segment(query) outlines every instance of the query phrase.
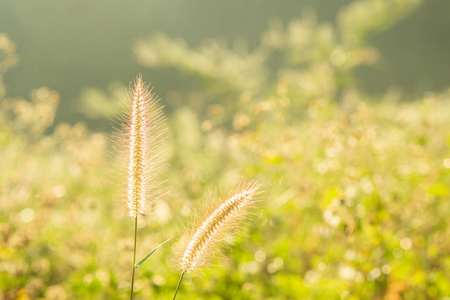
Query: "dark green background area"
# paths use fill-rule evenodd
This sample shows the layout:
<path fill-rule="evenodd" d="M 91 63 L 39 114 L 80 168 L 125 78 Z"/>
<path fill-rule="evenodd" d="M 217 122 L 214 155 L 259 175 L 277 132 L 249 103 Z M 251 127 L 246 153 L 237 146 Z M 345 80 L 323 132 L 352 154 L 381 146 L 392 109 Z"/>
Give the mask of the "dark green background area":
<path fill-rule="evenodd" d="M 169 71 L 149 70 L 139 66 L 133 56 L 132 49 L 135 41 L 158 32 L 163 32 L 170 36 L 184 38 L 192 47 L 197 45 L 207 38 L 222 38 L 232 41 L 239 38 L 247 39 L 250 49 L 258 45 L 260 36 L 271 20 L 280 19 L 286 24 L 293 19 L 300 18 L 305 9 L 316 10 L 319 21 L 335 22 L 338 10 L 352 1 L 336 0 L 274 1 L 270 0 L 260 1 L 209 1 L 205 0 L 185 1 L 131 1 L 103 0 L 95 1 L 13 0 L 0 0 L 0 32 L 6 32 L 17 45 L 17 52 L 21 60 L 20 65 L 8 72 L 5 79 L 8 96 L 26 96 L 31 89 L 46 85 L 62 94 L 62 102 L 57 115 L 57 121 L 64 120 L 72 123 L 83 118 L 73 105 L 83 88 L 92 87 L 103 89 L 113 80 L 126 83 L 140 72 L 157 87 L 157 91 L 162 97 L 169 90 L 183 85 L 182 79 Z M 377 94 L 393 86 L 398 87 L 412 99 L 429 90 L 440 90 L 448 86 L 450 75 L 450 0 L 429 0 L 409 17 L 399 22 L 388 31 L 372 35 L 370 43 L 380 50 L 382 60 L 374 66 L 359 69 L 357 74 L 361 85 L 367 92 Z"/>

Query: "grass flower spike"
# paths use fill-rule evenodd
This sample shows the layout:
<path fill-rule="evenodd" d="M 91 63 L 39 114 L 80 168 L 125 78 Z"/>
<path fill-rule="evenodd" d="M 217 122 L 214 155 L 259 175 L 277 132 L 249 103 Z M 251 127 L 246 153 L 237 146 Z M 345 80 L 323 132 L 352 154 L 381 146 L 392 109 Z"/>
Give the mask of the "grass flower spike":
<path fill-rule="evenodd" d="M 161 108 L 156 107 L 158 100 L 151 92 L 148 85 L 142 81 L 142 77 L 138 76 L 134 82 L 134 86 L 130 88 L 129 94 L 130 102 L 128 111 L 123 119 L 124 127 L 122 134 L 123 138 L 119 147 L 126 145 L 124 156 L 126 157 L 127 169 L 126 197 L 129 211 L 129 215 L 135 218 L 145 213 L 149 206 L 152 199 L 155 199 L 160 190 L 160 183 L 155 179 L 165 167 L 161 162 L 160 143 L 161 145 L 160 132 L 161 125 L 163 118 Z"/>
<path fill-rule="evenodd" d="M 255 197 L 258 192 L 259 185 L 255 182 L 244 184 L 235 190 L 230 197 L 226 198 L 226 200 L 219 204 L 217 208 L 194 230 L 180 259 L 179 266 L 182 272 L 174 298 L 175 299 L 179 286 L 184 275 L 197 270 L 208 264 L 218 251 L 217 250 L 219 245 L 223 240 L 226 234 L 231 231 L 242 227 L 242 223 L 249 214 L 249 209 L 255 204 Z"/>
<path fill-rule="evenodd" d="M 126 164 L 126 181 L 122 183 L 124 187 L 127 203 L 129 215 L 134 218 L 134 247 L 133 266 L 130 299 L 132 299 L 133 295 L 136 255 L 137 225 L 138 216 L 143 215 L 150 205 L 151 201 L 155 199 L 161 191 L 160 184 L 157 180 L 157 176 L 166 168 L 162 163 L 160 147 L 161 143 L 161 124 L 164 118 L 160 107 L 157 107 L 158 100 L 149 88 L 149 85 L 142 81 L 142 77 L 138 76 L 135 81 L 133 86 L 130 86 L 129 97 L 129 103 L 125 114 L 122 119 L 122 124 L 121 129 L 118 134 L 118 147 L 121 152 Z"/>

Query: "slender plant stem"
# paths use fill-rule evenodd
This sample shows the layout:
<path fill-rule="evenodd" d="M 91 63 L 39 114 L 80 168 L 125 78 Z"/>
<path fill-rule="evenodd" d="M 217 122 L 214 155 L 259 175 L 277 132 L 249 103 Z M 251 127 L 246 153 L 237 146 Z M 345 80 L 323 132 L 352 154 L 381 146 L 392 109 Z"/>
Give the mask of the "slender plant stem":
<path fill-rule="evenodd" d="M 175 300 L 179 287 L 183 278 L 185 274 L 185 272 L 183 272 L 180 277 L 178 284 L 176 288 L 175 293 L 172 300 Z"/>
<path fill-rule="evenodd" d="M 130 300 L 132 300 L 133 296 L 134 281 L 135 273 L 135 269 L 136 251 L 137 231 L 137 215 L 135 219 L 135 223 L 134 230 L 135 228 L 134 241 L 134 252 L 132 270 L 132 276 L 131 287 Z"/>

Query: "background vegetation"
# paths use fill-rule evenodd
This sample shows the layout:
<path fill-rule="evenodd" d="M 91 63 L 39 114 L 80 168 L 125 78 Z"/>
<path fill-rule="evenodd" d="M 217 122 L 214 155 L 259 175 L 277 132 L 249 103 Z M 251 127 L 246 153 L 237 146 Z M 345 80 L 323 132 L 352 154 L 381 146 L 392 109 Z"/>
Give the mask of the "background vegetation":
<path fill-rule="evenodd" d="M 140 71 L 162 98 L 169 128 L 166 148 L 171 166 L 166 174 L 168 192 L 149 215 L 139 220 L 138 258 L 169 237 L 176 236 L 199 206 L 209 199 L 211 190 L 242 175 L 259 180 L 265 192 L 258 212 L 245 234 L 241 235 L 225 261 L 201 274 L 185 277 L 179 298 L 189 299 L 450 299 L 450 229 L 448 221 L 450 214 L 450 94 L 445 76 L 432 76 L 422 69 L 421 58 L 404 51 L 398 56 L 413 65 L 390 65 L 376 48 L 378 32 L 384 31 L 387 40 L 405 21 L 449 2 L 408 0 L 337 1 L 325 11 L 326 1 L 317 1 L 317 12 L 280 9 L 281 20 L 271 21 L 258 40 L 255 34 L 228 44 L 220 39 L 202 40 L 201 30 L 215 37 L 217 28 L 193 27 L 189 42 L 177 37 L 177 30 L 148 34 L 144 19 L 146 10 L 161 9 L 143 2 L 120 13 L 140 15 L 125 22 L 130 27 L 108 27 L 99 21 L 99 32 L 117 31 L 127 36 L 119 64 L 111 60 L 110 45 L 104 45 L 79 26 L 79 33 L 69 36 L 50 33 L 45 21 L 28 33 L 50 51 L 57 43 L 52 68 L 36 48 L 15 47 L 14 35 L 0 34 L 0 283 L 1 299 L 124 299 L 128 298 L 133 237 L 133 223 L 118 203 L 112 171 L 116 164 L 107 132 L 125 94 L 126 83 Z M 178 277 L 170 245 L 165 245 L 138 270 L 137 299 L 167 299 L 172 296 Z M 61 85 L 62 95 L 48 87 L 33 88 L 31 78 L 44 78 L 48 67 L 56 77 L 68 79 L 71 87 Z M 75 67 L 63 47 L 78 36 L 92 39 L 84 52 L 79 48 L 82 64 Z M 10 27 L 27 7 L 26 1 L 4 2 L 0 6 L 8 14 Z M 240 20 L 252 20 L 253 9 L 231 11 Z M 20 67 L 6 73 L 27 55 L 36 55 L 34 68 L 23 60 Z M 55 17 L 45 10 L 50 1 L 43 1 L 34 8 L 36 13 Z M 263 1 L 258 15 L 267 17 L 272 6 Z M 180 10 L 171 17 L 194 14 L 177 2 Z M 431 69 L 446 72 L 443 56 Z M 58 18 L 53 25 L 71 26 L 72 18 L 59 23 Z M 403 77 L 417 69 L 416 81 Z M 416 36 L 415 25 L 403 32 Z M 447 46 L 433 42 L 430 47 L 443 49 Z M 282 1 L 288 8 L 298 7 L 293 2 Z M 122 6 L 112 1 L 111 13 Z M 75 96 L 71 101 L 64 101 L 65 94 Z M 211 9 L 210 18 L 222 15 Z M 99 11 L 102 0 L 91 6 Z M 98 71 L 90 73 L 93 64 Z"/>

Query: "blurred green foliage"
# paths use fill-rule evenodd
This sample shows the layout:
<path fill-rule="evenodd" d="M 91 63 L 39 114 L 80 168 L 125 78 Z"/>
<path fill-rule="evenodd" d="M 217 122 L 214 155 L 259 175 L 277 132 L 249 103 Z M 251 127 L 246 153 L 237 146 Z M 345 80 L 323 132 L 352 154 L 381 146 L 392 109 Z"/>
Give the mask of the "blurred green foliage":
<path fill-rule="evenodd" d="M 356 85 L 354 71 L 356 67 L 375 63 L 379 55 L 365 39 L 374 30 L 387 29 L 422 3 L 417 0 L 365 0 L 352 3 L 340 11 L 336 27 L 319 23 L 312 12 L 289 24 L 272 23 L 262 36 L 260 46 L 250 52 L 243 41 L 230 46 L 211 39 L 194 50 L 181 40 L 175 40 L 161 34 L 136 42 L 134 52 L 139 63 L 146 67 L 175 69 L 190 81 L 190 86 L 172 90 L 166 97 L 169 130 L 166 149 L 171 166 L 166 175 L 168 194 L 155 204 L 153 213 L 139 220 L 138 258 L 169 237 L 176 236 L 193 214 L 209 199 L 210 190 L 241 175 L 259 180 L 264 190 L 259 209 L 245 234 L 241 235 L 224 261 L 201 274 L 186 277 L 179 293 L 180 299 L 450 299 L 450 228 L 448 222 L 450 214 L 450 91 L 428 92 L 420 99 L 406 102 L 402 94 L 393 90 L 380 97 L 369 96 Z M 1 299 L 124 299 L 128 298 L 133 240 L 132 219 L 113 204 L 120 201 L 110 174 L 117 164 L 114 155 L 109 155 L 111 144 L 105 134 L 92 132 L 82 122 L 75 125 L 60 123 L 51 129 L 60 94 L 45 87 L 31 91 L 29 100 L 8 97 L 0 80 L 1 111 L 0 116 L 0 281 Z M 136 299 L 167 299 L 172 296 L 178 277 L 171 246 L 165 245 L 137 270 Z M 123 97 L 123 85 L 113 82 L 107 91 L 87 90 L 80 98 L 81 109 L 92 118 L 110 118 L 120 107 L 117 99 Z M 0 77 L 17 62 L 14 43 L 5 35 L 0 35 Z M 272 65 L 281 66 L 274 73 Z"/>
<path fill-rule="evenodd" d="M 137 39 L 161 32 L 171 37 L 183 38 L 189 46 L 200 45 L 205 38 L 245 41 L 251 51 L 260 44 L 260 36 L 270 22 L 276 20 L 286 26 L 309 9 L 314 9 L 319 21 L 333 27 L 339 26 L 342 8 L 353 0 L 251 0 L 247 1 L 171 0 L 137 0 L 133 5 L 121 0 L 79 0 L 75 1 L 33 0 L 1 0 L 0 5 L 0 32 L 6 32 L 17 45 L 17 52 L 22 62 L 4 77 L 10 95 L 27 97 L 29 91 L 46 85 L 63 95 L 54 122 L 66 122 L 72 124 L 84 120 L 92 131 L 107 131 L 110 126 L 109 122 L 94 121 L 84 116 L 75 105 L 83 89 L 92 87 L 105 91 L 111 82 L 125 83 L 139 73 L 153 82 L 164 101 L 166 93 L 174 88 L 184 87 L 189 84 L 178 73 L 164 69 L 150 68 L 143 70 L 130 50 Z M 375 65 L 356 67 L 355 73 L 358 86 L 379 96 L 392 87 L 400 88 L 406 97 L 417 98 L 427 91 L 441 90 L 447 87 L 450 70 L 445 62 L 450 51 L 450 22 L 448 16 L 450 1 L 446 0 L 423 1 L 421 7 L 400 21 L 386 20 L 382 13 L 366 19 L 364 11 L 356 12 L 355 19 L 343 26 L 357 26 L 364 30 L 368 25 L 379 28 L 366 38 L 378 49 L 382 57 Z M 268 66 L 269 72 L 283 65 L 283 61 L 273 60 Z M 383 0 L 369 8 L 378 11 L 386 4 Z M 389 26 L 388 32 L 380 30 Z"/>

